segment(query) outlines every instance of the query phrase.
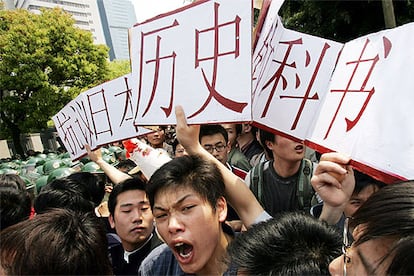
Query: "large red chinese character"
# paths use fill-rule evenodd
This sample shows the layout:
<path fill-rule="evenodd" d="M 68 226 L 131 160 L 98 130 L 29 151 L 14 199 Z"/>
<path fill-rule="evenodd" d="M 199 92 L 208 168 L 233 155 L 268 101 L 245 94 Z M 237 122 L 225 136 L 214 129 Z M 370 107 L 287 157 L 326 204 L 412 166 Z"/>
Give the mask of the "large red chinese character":
<path fill-rule="evenodd" d="M 280 64 L 278 68 L 275 72 L 265 84 L 262 89 L 262 91 L 264 90 L 272 84 L 273 84 L 270 91 L 269 95 L 261 116 L 262 118 L 266 116 L 272 100 L 280 81 L 282 81 L 282 89 L 286 90 L 288 84 L 286 79 L 283 74 L 287 68 L 292 68 L 296 69 L 296 62 L 287 63 L 294 46 L 302 45 L 302 39 L 297 39 L 292 41 L 283 41 L 278 43 L 282 44 L 287 45 L 286 51 L 282 61 L 275 60 L 273 61 Z M 322 62 L 327 50 L 330 47 L 326 42 L 323 47 L 318 61 L 314 70 L 311 78 L 306 89 L 305 95 L 301 96 L 281 95 L 279 99 L 300 99 L 301 103 L 295 119 L 291 127 L 291 130 L 296 129 L 298 123 L 301 116 L 306 103 L 309 100 L 318 100 L 319 98 L 317 93 L 310 97 L 311 90 L 315 80 L 320 68 Z M 311 58 L 309 52 L 306 50 L 305 67 L 308 67 L 311 62 Z M 295 88 L 297 89 L 300 85 L 301 81 L 297 73 L 296 76 L 296 83 Z"/>
<path fill-rule="evenodd" d="M 178 26 L 180 24 L 175 19 L 171 25 L 167 26 L 144 33 L 145 32 L 141 32 L 141 48 L 139 70 L 141 76 L 139 80 L 138 89 L 138 104 L 140 103 L 143 83 L 144 64 L 154 63 L 154 71 L 152 89 L 150 97 L 147 105 L 142 115 L 143 118 L 146 115 L 150 108 L 155 97 L 159 80 L 159 73 L 162 60 L 172 59 L 171 78 L 171 93 L 169 105 L 168 107 L 161 107 L 167 117 L 171 114 L 174 95 L 175 64 L 176 54 L 173 50 L 171 54 L 162 56 L 160 53 L 161 47 L 161 42 L 162 38 L 158 35 L 156 36 L 155 55 L 154 59 L 149 59 L 144 61 L 144 56 L 145 42 L 147 37 L 171 28 Z M 138 115 L 138 107 L 137 109 L 135 117 L 139 116 Z"/>
<path fill-rule="evenodd" d="M 345 98 L 348 93 L 355 93 L 363 95 L 367 94 L 365 100 L 359 112 L 355 118 L 351 120 L 352 119 L 345 118 L 346 124 L 347 125 L 346 130 L 347 132 L 353 128 L 357 124 L 364 112 L 371 98 L 375 92 L 375 88 L 365 89 L 366 85 L 376 65 L 380 58 L 378 54 L 371 58 L 365 58 L 364 55 L 367 47 L 371 40 L 366 39 L 365 43 L 357 60 L 346 62 L 346 65 L 353 65 L 354 67 L 350 78 L 345 88 L 346 89 L 333 89 L 329 91 L 332 93 L 343 93 L 341 99 L 333 117 L 324 138 L 325 140 L 328 136 L 339 111 Z M 350 89 L 352 83 L 359 70 L 358 69 L 365 63 L 372 63 L 359 89 Z M 388 58 L 387 57 L 392 47 L 391 42 L 385 37 L 383 37 L 384 53 L 384 58 Z"/>
<path fill-rule="evenodd" d="M 194 117 L 203 111 L 207 105 L 208 105 L 212 98 L 214 98 L 221 104 L 227 108 L 237 112 L 241 113 L 248 103 L 240 103 L 224 97 L 216 90 L 218 59 L 221 56 L 230 55 L 234 55 L 236 59 L 239 55 L 240 18 L 239 16 L 236 16 L 234 20 L 232 21 L 219 24 L 218 19 L 218 9 L 220 4 L 214 2 L 214 26 L 203 30 L 196 30 L 195 47 L 195 68 L 199 67 L 199 63 L 205 61 L 209 60 L 213 60 L 213 71 L 211 81 L 207 79 L 204 69 L 201 69 L 203 78 L 209 92 L 209 95 L 206 100 L 204 104 L 195 112 L 188 117 L 190 118 Z M 219 51 L 219 34 L 220 28 L 234 23 L 235 29 L 235 47 L 234 51 L 232 51 L 221 53 Z M 213 56 L 203 58 L 199 58 L 199 37 L 201 33 L 206 33 L 208 32 L 213 32 L 214 39 L 214 43 Z"/>

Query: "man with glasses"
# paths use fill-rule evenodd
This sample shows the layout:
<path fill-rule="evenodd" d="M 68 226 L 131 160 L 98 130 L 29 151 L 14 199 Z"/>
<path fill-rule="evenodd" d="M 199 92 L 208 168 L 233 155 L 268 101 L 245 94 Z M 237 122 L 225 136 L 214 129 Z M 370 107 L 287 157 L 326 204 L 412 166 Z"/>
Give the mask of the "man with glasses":
<path fill-rule="evenodd" d="M 231 149 L 231 145 L 228 139 L 228 134 L 225 128 L 221 125 L 202 125 L 200 128 L 199 141 L 203 148 L 205 149 L 219 161 L 224 165 L 230 169 L 233 173 L 239 177 L 244 180 L 247 174 L 247 172 L 239 168 L 232 165 L 227 162 L 229 153 Z M 239 216 L 230 205 L 228 209 L 227 221 L 232 221 L 239 220 Z M 233 226 L 237 229 L 241 227 L 238 223 L 237 226 Z"/>
<path fill-rule="evenodd" d="M 202 125 L 200 128 L 199 140 L 201 145 L 211 154 L 218 160 L 223 164 L 227 166 L 232 172 L 244 180 L 247 174 L 247 172 L 235 166 L 231 165 L 227 162 L 229 153 L 231 149 L 231 146 L 228 139 L 228 134 L 226 130 L 223 126 L 219 125 Z"/>

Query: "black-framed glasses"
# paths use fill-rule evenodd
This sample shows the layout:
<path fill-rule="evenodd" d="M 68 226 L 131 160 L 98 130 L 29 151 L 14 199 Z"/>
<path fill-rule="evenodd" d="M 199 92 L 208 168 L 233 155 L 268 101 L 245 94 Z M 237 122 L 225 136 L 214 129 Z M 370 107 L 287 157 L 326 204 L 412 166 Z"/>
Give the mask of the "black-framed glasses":
<path fill-rule="evenodd" d="M 347 254 L 348 251 L 351 246 L 351 242 L 348 237 L 349 229 L 349 222 L 350 218 L 348 217 L 346 217 L 344 223 L 343 233 L 342 252 L 344 257 L 343 274 L 345 276 L 346 276 L 347 272 L 347 264 L 351 263 L 350 262 L 350 258 Z"/>
<path fill-rule="evenodd" d="M 212 145 L 208 145 L 204 146 L 204 149 L 208 151 L 209 153 L 213 153 L 215 149 L 217 152 L 221 152 L 225 149 L 226 145 L 220 144 L 213 146 Z"/>

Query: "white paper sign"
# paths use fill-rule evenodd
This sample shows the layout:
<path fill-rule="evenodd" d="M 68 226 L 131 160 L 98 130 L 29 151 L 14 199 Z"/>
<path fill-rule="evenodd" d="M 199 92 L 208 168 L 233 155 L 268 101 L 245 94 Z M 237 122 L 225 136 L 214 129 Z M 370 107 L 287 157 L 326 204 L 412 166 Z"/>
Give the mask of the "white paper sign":
<path fill-rule="evenodd" d="M 86 144 L 90 145 L 93 149 L 97 147 L 111 142 L 142 135 L 151 131 L 144 128 L 134 126 L 133 121 L 133 117 L 135 113 L 134 102 L 136 102 L 136 93 L 132 93 L 132 89 L 135 85 L 133 79 L 128 74 L 88 90 L 82 93 L 68 104 L 57 114 L 52 118 L 60 137 L 72 159 L 76 159 L 86 154 L 84 146 Z"/>
<path fill-rule="evenodd" d="M 398 178 L 414 179 L 414 125 L 411 120 L 411 116 L 414 104 L 414 51 L 412 46 L 414 42 L 414 22 L 397 28 L 380 32 L 356 39 L 345 44 L 335 71 L 313 132 L 309 136 L 309 141 L 325 148 L 345 153 L 358 163 L 368 166 L 377 171 L 370 171 L 375 174 L 382 171 Z"/>
<path fill-rule="evenodd" d="M 153 20 L 149 20 L 132 28 L 130 33 L 132 68 L 133 77 L 137 79 L 138 106 L 135 116 L 135 125 L 144 125 L 175 124 L 174 106 L 182 104 L 189 118 L 189 123 L 249 121 L 251 117 L 251 21 L 252 0 L 226 0 L 224 1 L 199 1 L 173 12 L 160 16 Z"/>

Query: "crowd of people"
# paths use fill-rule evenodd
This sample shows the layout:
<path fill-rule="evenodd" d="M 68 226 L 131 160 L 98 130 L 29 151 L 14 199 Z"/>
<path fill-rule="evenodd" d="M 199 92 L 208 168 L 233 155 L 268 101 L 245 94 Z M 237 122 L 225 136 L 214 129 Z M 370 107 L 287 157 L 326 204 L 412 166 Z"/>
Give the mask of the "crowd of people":
<path fill-rule="evenodd" d="M 177 126 L 172 127 L 155 127 L 151 133 L 137 139 L 170 156 L 171 160 L 164 163 L 148 178 L 130 158 L 136 147 L 132 139 L 93 150 L 86 144 L 87 156 L 76 162 L 68 162 L 69 173 L 52 174 L 61 167 L 62 162 L 49 170 L 45 184 L 26 183 L 24 172 L 4 170 L 0 175 L 1 222 L 0 243 L 0 274 L 9 275 L 256 275 L 413 275 L 414 229 L 414 181 L 406 181 L 387 185 L 349 166 L 350 157 L 335 152 L 325 153 L 317 159 L 308 157 L 305 145 L 274 133 L 246 124 L 187 125 L 185 113 L 181 107 L 176 107 Z M 23 162 L 38 158 L 30 172 L 32 177 L 49 167 L 49 160 L 42 162 L 35 154 Z"/>

